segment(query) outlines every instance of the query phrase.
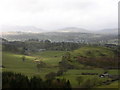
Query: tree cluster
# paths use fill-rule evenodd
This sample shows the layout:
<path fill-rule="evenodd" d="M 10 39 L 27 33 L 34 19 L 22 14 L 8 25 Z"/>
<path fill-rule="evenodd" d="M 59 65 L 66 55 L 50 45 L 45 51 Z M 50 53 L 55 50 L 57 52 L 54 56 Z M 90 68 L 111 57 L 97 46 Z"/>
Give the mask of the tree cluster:
<path fill-rule="evenodd" d="M 12 88 L 10 89 L 15 88 L 20 88 L 35 89 L 39 88 L 38 89 L 40 88 L 42 89 L 49 88 L 61 88 L 65 90 L 69 90 L 71 89 L 71 85 L 69 81 L 70 80 L 62 79 L 56 79 L 50 80 L 52 79 L 47 79 L 44 81 L 39 77 L 33 76 L 32 78 L 28 78 L 28 77 L 19 73 L 7 72 L 3 72 L 2 75 L 3 73 L 2 82 L 3 80 L 2 87 L 3 89 L 8 88 Z"/>
<path fill-rule="evenodd" d="M 75 68 L 74 65 L 71 64 L 72 61 L 70 52 L 66 52 L 64 56 L 62 56 L 62 60 L 59 62 L 59 66 L 62 68 L 67 69 L 74 69 Z"/>
<path fill-rule="evenodd" d="M 27 41 L 23 41 L 25 42 L 19 41 L 14 41 L 10 42 L 8 41 L 7 43 L 3 43 L 3 51 L 9 51 L 14 52 L 21 53 L 26 55 L 31 52 L 37 52 L 41 51 L 41 49 L 47 50 L 62 51 L 67 51 L 74 50 L 82 46 L 84 44 L 73 42 L 51 42 L 50 40 L 46 40 L 42 41 L 44 40 L 40 41 L 36 40 L 32 41 L 33 40 L 29 40 Z"/>

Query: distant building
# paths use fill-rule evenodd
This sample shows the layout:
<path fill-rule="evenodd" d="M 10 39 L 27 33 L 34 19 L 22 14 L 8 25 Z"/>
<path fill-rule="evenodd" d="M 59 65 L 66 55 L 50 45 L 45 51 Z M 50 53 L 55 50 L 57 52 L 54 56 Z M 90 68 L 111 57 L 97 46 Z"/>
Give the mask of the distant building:
<path fill-rule="evenodd" d="M 105 73 L 99 75 L 99 77 L 103 78 L 104 77 L 109 77 L 109 75 L 106 71 Z"/>
<path fill-rule="evenodd" d="M 116 47 L 116 45 L 114 44 L 105 44 L 106 47 Z"/>
<path fill-rule="evenodd" d="M 40 49 L 37 51 L 42 52 L 40 51 L 45 51 L 47 49 Z"/>

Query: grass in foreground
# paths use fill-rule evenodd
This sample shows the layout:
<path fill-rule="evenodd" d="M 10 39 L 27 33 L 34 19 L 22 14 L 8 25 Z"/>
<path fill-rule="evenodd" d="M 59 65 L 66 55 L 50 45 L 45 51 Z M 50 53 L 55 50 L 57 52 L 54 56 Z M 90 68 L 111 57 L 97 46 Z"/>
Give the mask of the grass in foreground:
<path fill-rule="evenodd" d="M 39 77 L 44 78 L 45 75 L 51 72 L 57 72 L 59 68 L 60 67 L 56 67 L 58 66 L 58 62 L 61 61 L 61 56 L 65 53 L 61 51 L 60 52 L 58 51 L 43 51 L 45 52 L 35 53 L 31 55 L 33 56 L 26 56 L 26 58 L 25 62 L 22 61 L 22 57 L 23 55 L 11 53 L 9 52 L 3 52 L 3 65 L 6 67 L 2 70 L 5 71 L 11 71 L 24 74 L 30 77 L 34 75 L 41 76 Z M 79 86 L 77 80 L 76 82 L 76 77 L 81 76 L 85 79 L 90 78 L 99 77 L 97 76 L 91 75 L 87 76 L 81 75 L 81 73 L 86 72 L 94 73 L 98 73 L 100 74 L 104 72 L 104 70 L 103 69 L 95 68 L 96 69 L 89 70 L 85 70 L 81 69 L 77 70 L 78 69 L 69 70 L 65 73 L 63 74 L 65 75 L 58 77 L 60 78 L 64 78 L 69 79 L 72 85 L 72 87 L 77 87 Z M 37 59 L 41 60 L 46 63 L 49 67 L 42 68 L 38 73 L 38 71 L 36 65 L 37 64 L 33 61 L 35 58 L 39 58 Z M 108 72 L 111 74 L 118 74 L 118 70 L 109 70 Z M 109 86 L 107 87 L 112 87 L 112 84 Z M 102 80 L 101 77 L 100 79 Z"/>

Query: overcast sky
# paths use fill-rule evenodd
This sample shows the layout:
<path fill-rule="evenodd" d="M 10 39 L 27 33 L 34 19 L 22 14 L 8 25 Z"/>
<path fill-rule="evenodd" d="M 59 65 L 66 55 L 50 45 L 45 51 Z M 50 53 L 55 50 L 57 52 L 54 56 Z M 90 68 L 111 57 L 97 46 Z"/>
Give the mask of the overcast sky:
<path fill-rule="evenodd" d="M 118 18 L 118 1 L 120 0 L 0 0 L 0 26 L 4 27 L 7 26 L 33 26 L 39 28 L 49 30 L 53 30 L 68 27 L 74 27 L 83 28 L 91 30 L 97 30 L 107 28 L 117 28 Z"/>

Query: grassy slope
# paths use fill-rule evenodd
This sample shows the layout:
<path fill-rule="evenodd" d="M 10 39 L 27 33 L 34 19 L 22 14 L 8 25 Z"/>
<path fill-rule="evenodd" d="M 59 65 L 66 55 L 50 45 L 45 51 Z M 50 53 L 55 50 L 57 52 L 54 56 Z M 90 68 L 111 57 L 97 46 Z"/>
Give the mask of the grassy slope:
<path fill-rule="evenodd" d="M 58 63 L 61 59 L 61 56 L 65 53 L 61 51 L 44 51 L 46 52 L 34 53 L 33 52 L 32 56 L 26 56 L 26 58 L 27 58 L 25 62 L 22 61 L 22 55 L 15 54 L 7 52 L 3 52 L 3 65 L 7 68 L 3 69 L 4 71 L 7 70 L 17 72 L 19 72 L 29 76 L 38 75 L 39 75 L 43 78 L 47 73 L 52 72 L 56 72 L 58 69 Z M 76 80 L 76 77 L 81 76 L 86 79 L 87 78 L 92 78 L 97 77 L 98 79 L 98 76 L 93 76 L 91 75 L 87 76 L 79 75 L 83 72 L 93 72 L 98 73 L 100 74 L 104 72 L 104 70 L 96 68 L 92 70 L 85 70 L 81 69 L 77 70 L 76 69 L 70 70 L 67 72 L 63 74 L 65 75 L 58 77 L 60 78 L 64 78 L 69 79 L 73 87 L 78 87 L 78 84 Z M 94 52 L 91 54 L 98 56 L 100 55 L 95 53 L 97 52 L 94 51 L 101 52 L 106 53 L 106 55 L 108 55 L 112 56 L 113 53 L 108 49 L 99 47 L 94 47 L 96 48 L 90 47 L 84 47 L 78 50 L 73 51 L 72 54 L 77 55 L 77 53 L 79 53 L 85 56 L 86 55 L 86 51 L 90 50 Z M 42 71 L 39 72 L 37 71 L 36 64 L 32 61 L 36 58 L 38 58 L 40 60 L 44 61 L 49 66 L 40 70 Z M 109 70 L 109 73 L 112 74 L 116 74 L 119 72 L 116 70 Z M 56 56 L 58 57 L 55 57 Z"/>
<path fill-rule="evenodd" d="M 102 57 L 102 55 L 106 56 L 107 57 L 114 57 L 115 54 L 114 53 L 112 50 L 105 47 L 91 46 L 87 46 L 83 47 L 79 49 L 75 50 L 71 52 L 72 56 L 80 56 L 89 57 L 93 57 L 97 58 Z M 73 81 L 70 81 L 77 86 L 77 82 L 74 80 L 77 79 L 73 77 L 76 77 L 81 76 L 85 78 L 94 78 L 94 77 L 98 78 L 98 76 L 91 76 L 93 75 L 86 76 L 80 75 L 81 72 L 92 73 L 99 73 L 100 74 L 104 72 L 104 70 L 102 69 L 96 69 L 98 68 L 91 70 L 71 70 L 68 72 L 67 73 L 65 76 L 65 78 L 67 78 Z M 108 73 L 113 75 L 117 75 L 118 74 L 118 70 L 109 70 Z M 112 83 L 111 85 L 108 86 L 107 84 L 106 87 L 109 86 L 107 87 L 112 87 Z M 104 86 L 101 87 L 104 88 Z M 91 53 L 88 53 L 89 52 Z M 72 74 L 73 73 L 75 74 Z"/>
<path fill-rule="evenodd" d="M 63 52 L 59 53 L 58 57 L 54 58 L 56 57 L 53 58 L 53 56 L 45 56 L 50 54 L 49 53 L 49 52 L 44 53 L 44 55 L 38 55 L 43 53 L 36 53 L 36 55 L 34 56 L 26 56 L 26 60 L 24 63 L 22 60 L 22 56 L 24 55 L 20 55 L 7 52 L 3 52 L 3 64 L 6 68 L 2 70 L 7 70 L 16 72 L 20 72 L 26 75 L 30 76 L 37 75 L 41 75 L 39 76 L 44 77 L 44 75 L 50 72 L 58 71 L 57 70 L 58 68 L 56 67 L 55 69 L 54 66 L 58 65 L 58 63 L 61 59 L 60 54 L 63 54 L 61 53 Z M 36 67 L 36 63 L 33 61 L 36 57 L 40 57 L 42 58 L 38 58 L 41 60 L 45 62 L 46 62 L 49 67 L 50 68 L 45 68 L 41 69 L 41 70 L 39 73 Z M 57 52 L 52 52 L 55 53 Z"/>
<path fill-rule="evenodd" d="M 78 87 L 79 86 L 76 80 L 77 79 L 75 78 L 80 76 L 84 78 L 85 80 L 89 78 L 98 78 L 100 80 L 106 80 L 106 78 L 99 78 L 98 75 L 81 75 L 81 73 L 96 73 L 100 74 L 104 72 L 104 70 L 103 69 L 99 69 L 87 70 L 78 70 L 72 69 L 74 70 L 70 70 L 67 72 L 62 76 L 59 78 L 63 78 L 63 77 L 69 80 L 70 80 L 71 84 L 75 87 Z M 113 74 L 111 75 L 118 74 L 118 70 L 109 70 L 108 73 Z"/>
<path fill-rule="evenodd" d="M 112 50 L 105 47 L 91 46 L 85 46 L 87 47 L 83 47 L 79 49 L 75 50 L 71 53 L 73 56 L 79 56 L 92 57 L 97 57 L 95 58 L 100 57 L 103 55 L 110 57 L 113 57 L 114 55 L 115 54 L 111 51 Z"/>
<path fill-rule="evenodd" d="M 62 51 L 44 51 L 46 52 L 34 53 L 31 55 L 39 58 L 41 59 L 39 60 L 41 60 L 48 64 L 52 66 L 58 66 L 58 64 L 61 60 L 61 58 L 64 54 L 64 52 Z"/>
<path fill-rule="evenodd" d="M 119 88 L 120 86 L 120 82 L 116 81 L 117 82 L 114 82 L 108 85 L 105 85 L 97 87 L 98 88 Z"/>

